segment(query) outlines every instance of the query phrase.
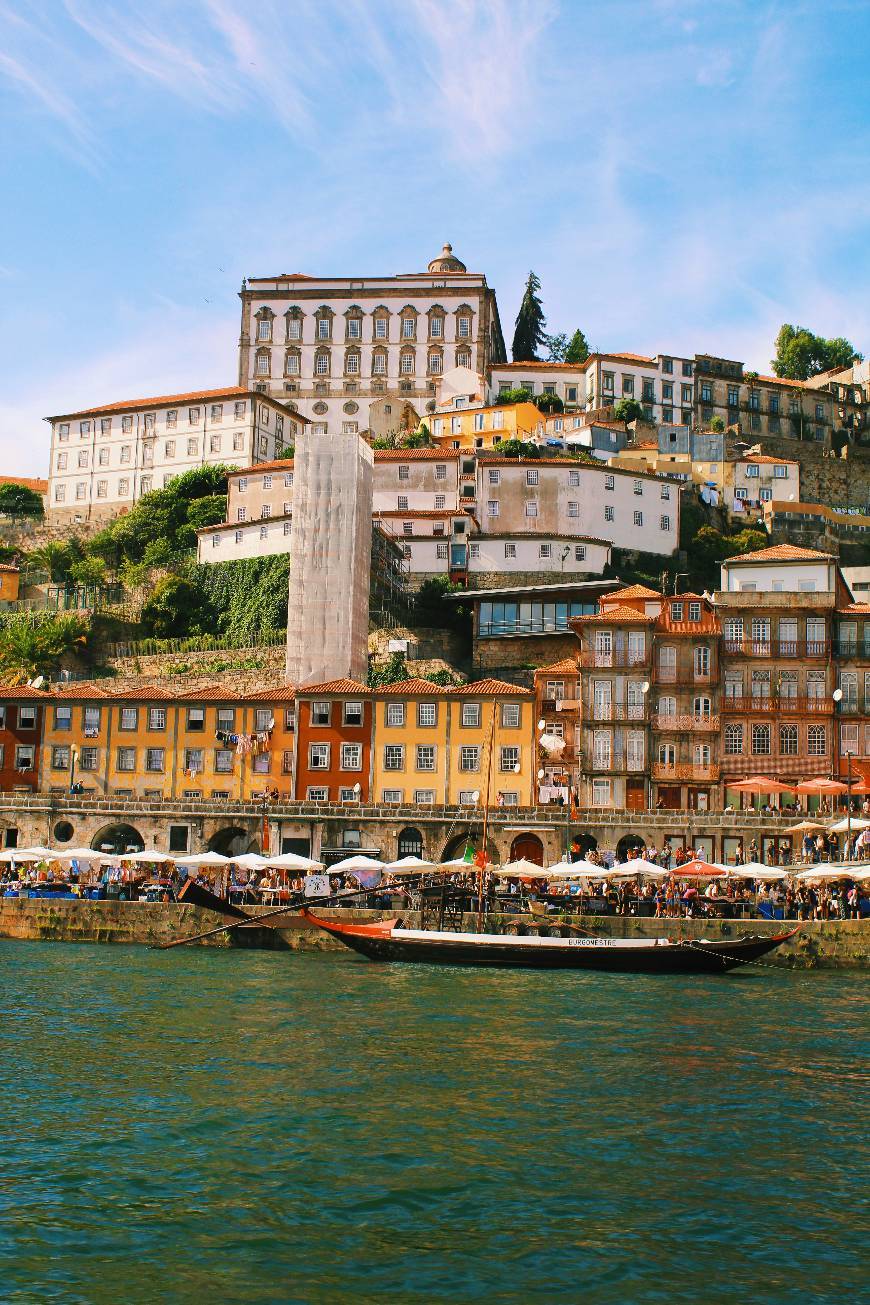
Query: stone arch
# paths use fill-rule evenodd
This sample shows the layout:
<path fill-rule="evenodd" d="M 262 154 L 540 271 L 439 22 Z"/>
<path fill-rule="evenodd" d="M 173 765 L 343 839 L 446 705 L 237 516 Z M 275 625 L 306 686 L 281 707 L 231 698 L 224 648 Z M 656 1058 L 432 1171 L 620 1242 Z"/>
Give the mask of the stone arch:
<path fill-rule="evenodd" d="M 259 850 L 257 840 L 251 837 L 250 832 L 242 826 L 234 825 L 229 825 L 214 832 L 208 840 L 206 849 L 227 856 L 241 855 L 249 851 Z"/>
<path fill-rule="evenodd" d="M 457 859 L 462 857 L 469 841 L 477 851 L 480 840 L 478 835 L 477 839 L 470 828 L 451 837 L 445 845 L 440 858 L 444 862 Z M 487 844 L 487 850 L 490 860 L 494 863 L 498 863 L 499 855 L 496 847 L 490 840 Z M 468 870 L 472 871 L 476 868 L 470 862 Z"/>
<path fill-rule="evenodd" d="M 598 840 L 590 833 L 585 832 L 581 833 L 575 833 L 572 837 L 572 845 L 576 843 L 580 857 L 586 857 L 592 851 L 597 851 L 598 845 Z"/>
<path fill-rule="evenodd" d="M 93 850 L 103 850 L 119 856 L 126 852 L 144 850 L 145 840 L 136 828 L 124 822 L 113 822 L 104 826 L 92 837 L 90 845 Z"/>
<path fill-rule="evenodd" d="M 510 854 L 510 861 L 525 859 L 539 865 L 544 866 L 544 847 L 541 839 L 535 834 L 531 832 L 526 832 L 516 836 L 511 843 Z"/>
<path fill-rule="evenodd" d="M 617 862 L 624 862 L 628 857 L 628 853 L 631 851 L 639 853 L 645 850 L 646 844 L 643 838 L 639 835 L 630 833 L 623 836 L 617 844 L 615 853 Z"/>
<path fill-rule="evenodd" d="M 397 854 L 398 858 L 409 856 L 422 857 L 423 853 L 424 841 L 422 833 L 415 827 L 406 827 L 399 833 L 397 845 Z"/>

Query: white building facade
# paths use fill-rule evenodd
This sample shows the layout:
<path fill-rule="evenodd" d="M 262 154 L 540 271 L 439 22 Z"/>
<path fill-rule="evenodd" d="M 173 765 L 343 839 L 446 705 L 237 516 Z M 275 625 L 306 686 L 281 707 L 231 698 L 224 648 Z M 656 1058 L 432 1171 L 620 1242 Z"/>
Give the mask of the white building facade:
<path fill-rule="evenodd" d="M 249 279 L 242 285 L 238 384 L 281 399 L 311 419 L 314 434 L 361 433 L 369 428 L 369 408 L 395 398 L 397 415 L 407 402 L 422 416 L 442 376 L 456 367 L 483 374 L 506 357 L 495 295 L 482 274 L 470 273 L 447 244 L 426 272 L 382 277 L 325 278 L 294 274 Z"/>
<path fill-rule="evenodd" d="M 52 427 L 48 501 L 49 519 L 57 521 L 106 521 L 131 508 L 144 494 L 163 487 L 177 476 L 202 465 L 246 465 L 275 458 L 281 447 L 293 444 L 306 421 L 269 397 L 237 387 L 221 390 L 199 391 L 111 404 L 47 418 Z"/>

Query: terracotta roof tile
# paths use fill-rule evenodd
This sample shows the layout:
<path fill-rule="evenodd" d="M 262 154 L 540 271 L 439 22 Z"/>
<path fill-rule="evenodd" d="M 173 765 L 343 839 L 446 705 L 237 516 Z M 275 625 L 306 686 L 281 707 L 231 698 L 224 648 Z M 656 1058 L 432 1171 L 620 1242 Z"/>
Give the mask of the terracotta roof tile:
<path fill-rule="evenodd" d="M 656 618 L 639 612 L 634 609 L 626 607 L 615 607 L 601 612 L 597 615 L 587 615 L 570 618 L 570 624 L 582 622 L 598 622 L 607 624 L 618 623 L 654 623 Z"/>
<path fill-rule="evenodd" d="M 435 461 L 440 462 L 456 460 L 461 456 L 461 450 L 447 450 L 439 448 L 417 448 L 415 449 L 403 449 L 373 450 L 375 462 Z"/>
<path fill-rule="evenodd" d="M 0 685 L 0 699 L 7 699 L 11 698 L 20 699 L 37 699 L 48 700 L 49 696 L 43 691 L 38 690 L 26 685 L 12 686 Z"/>
<path fill-rule="evenodd" d="M 724 564 L 749 562 L 804 561 L 834 560 L 832 554 L 812 549 L 798 547 L 790 544 L 779 544 L 751 553 L 747 553 L 726 559 Z"/>
<path fill-rule="evenodd" d="M 449 687 L 437 685 L 420 678 L 413 678 L 397 682 L 374 689 L 376 694 L 385 694 L 391 696 L 405 696 L 410 697 L 435 695 L 448 696 L 454 691 Z"/>
<path fill-rule="evenodd" d="M 71 683 L 58 686 L 52 691 L 52 697 L 62 699 L 107 699 L 114 695 L 93 684 L 83 683 Z"/>
<path fill-rule="evenodd" d="M 568 657 L 549 665 L 537 668 L 534 673 L 535 677 L 556 673 L 565 674 L 574 674 L 579 673 L 579 666 L 576 659 Z"/>
<path fill-rule="evenodd" d="M 800 465 L 797 460 L 784 457 L 778 457 L 762 454 L 749 454 L 738 458 L 737 461 L 768 465 L 777 464 Z"/>
<path fill-rule="evenodd" d="M 298 687 L 298 695 L 307 697 L 320 694 L 333 695 L 371 696 L 371 689 L 364 685 L 347 678 L 340 678 L 326 683 L 304 685 Z"/>
<path fill-rule="evenodd" d="M 838 615 L 866 615 L 870 616 L 870 603 L 865 603 L 853 602 L 838 607 L 835 609 Z"/>
<path fill-rule="evenodd" d="M 151 407 L 160 407 L 191 402 L 205 402 L 224 398 L 228 399 L 249 398 L 256 400 L 271 399 L 268 395 L 254 392 L 244 387 L 233 386 L 220 389 L 206 390 L 132 399 L 54 415 L 45 419 L 49 421 L 118 412 L 133 409 Z M 279 403 L 273 397 L 270 402 Z"/>
<path fill-rule="evenodd" d="M 47 493 L 48 487 L 48 482 L 46 479 L 15 476 L 0 475 L 0 485 L 6 485 L 6 484 L 23 486 L 41 494 Z"/>
<path fill-rule="evenodd" d="M 140 701 L 176 701 L 180 695 L 177 690 L 171 690 L 163 686 L 155 685 L 146 685 L 139 687 L 126 689 L 122 688 L 113 688 L 108 696 L 112 698 L 131 702 Z"/>
<path fill-rule="evenodd" d="M 621 606 L 621 600 L 632 599 L 639 599 L 662 600 L 662 594 L 642 585 L 637 584 L 617 590 L 612 593 L 602 597 L 600 601 L 608 603 L 617 601 Z"/>
<path fill-rule="evenodd" d="M 240 695 L 245 701 L 282 702 L 295 701 L 297 691 L 294 685 L 283 685 Z"/>
<path fill-rule="evenodd" d="M 523 687 L 491 678 L 486 678 L 460 687 L 455 691 L 460 695 L 481 696 L 516 696 L 531 697 L 532 691 Z"/>
<path fill-rule="evenodd" d="M 269 471 L 283 470 L 292 472 L 294 468 L 294 459 L 280 459 L 251 465 L 232 471 L 229 475 L 228 479 L 236 479 L 240 477 L 247 477 Z"/>
<path fill-rule="evenodd" d="M 233 701 L 238 699 L 239 695 L 231 688 L 218 684 L 212 684 L 199 689 L 190 690 L 178 695 L 180 699 L 188 702 L 203 701 Z"/>

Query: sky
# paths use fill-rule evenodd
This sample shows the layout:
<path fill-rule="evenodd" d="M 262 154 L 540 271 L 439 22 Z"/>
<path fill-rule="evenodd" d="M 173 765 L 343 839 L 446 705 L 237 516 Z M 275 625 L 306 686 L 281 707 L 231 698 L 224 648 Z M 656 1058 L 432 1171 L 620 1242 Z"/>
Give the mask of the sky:
<path fill-rule="evenodd" d="M 540 277 L 549 332 L 583 330 L 594 349 L 683 354 L 711 351 L 768 372 L 777 330 L 784 320 L 847 339 L 870 354 L 870 94 L 866 78 L 870 0 L 287 0 L 142 0 L 142 4 L 86 0 L 0 1 L 0 474 L 45 475 L 50 436 L 43 416 L 114 400 L 236 383 L 240 280 L 286 272 L 340 276 L 421 271 L 448 239 L 461 259 L 495 287 L 507 343 L 529 269 Z"/>

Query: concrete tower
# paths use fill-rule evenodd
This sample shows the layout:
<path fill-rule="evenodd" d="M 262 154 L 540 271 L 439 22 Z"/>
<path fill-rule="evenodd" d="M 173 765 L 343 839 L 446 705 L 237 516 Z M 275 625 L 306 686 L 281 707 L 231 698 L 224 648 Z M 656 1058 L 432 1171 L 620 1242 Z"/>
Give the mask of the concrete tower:
<path fill-rule="evenodd" d="M 293 541 L 289 585 L 286 674 L 289 682 L 296 685 L 325 682 L 344 677 L 366 682 L 367 668 L 373 491 L 373 456 L 370 447 L 355 434 L 336 434 L 323 439 L 305 427 L 295 444 L 292 520 Z"/>

